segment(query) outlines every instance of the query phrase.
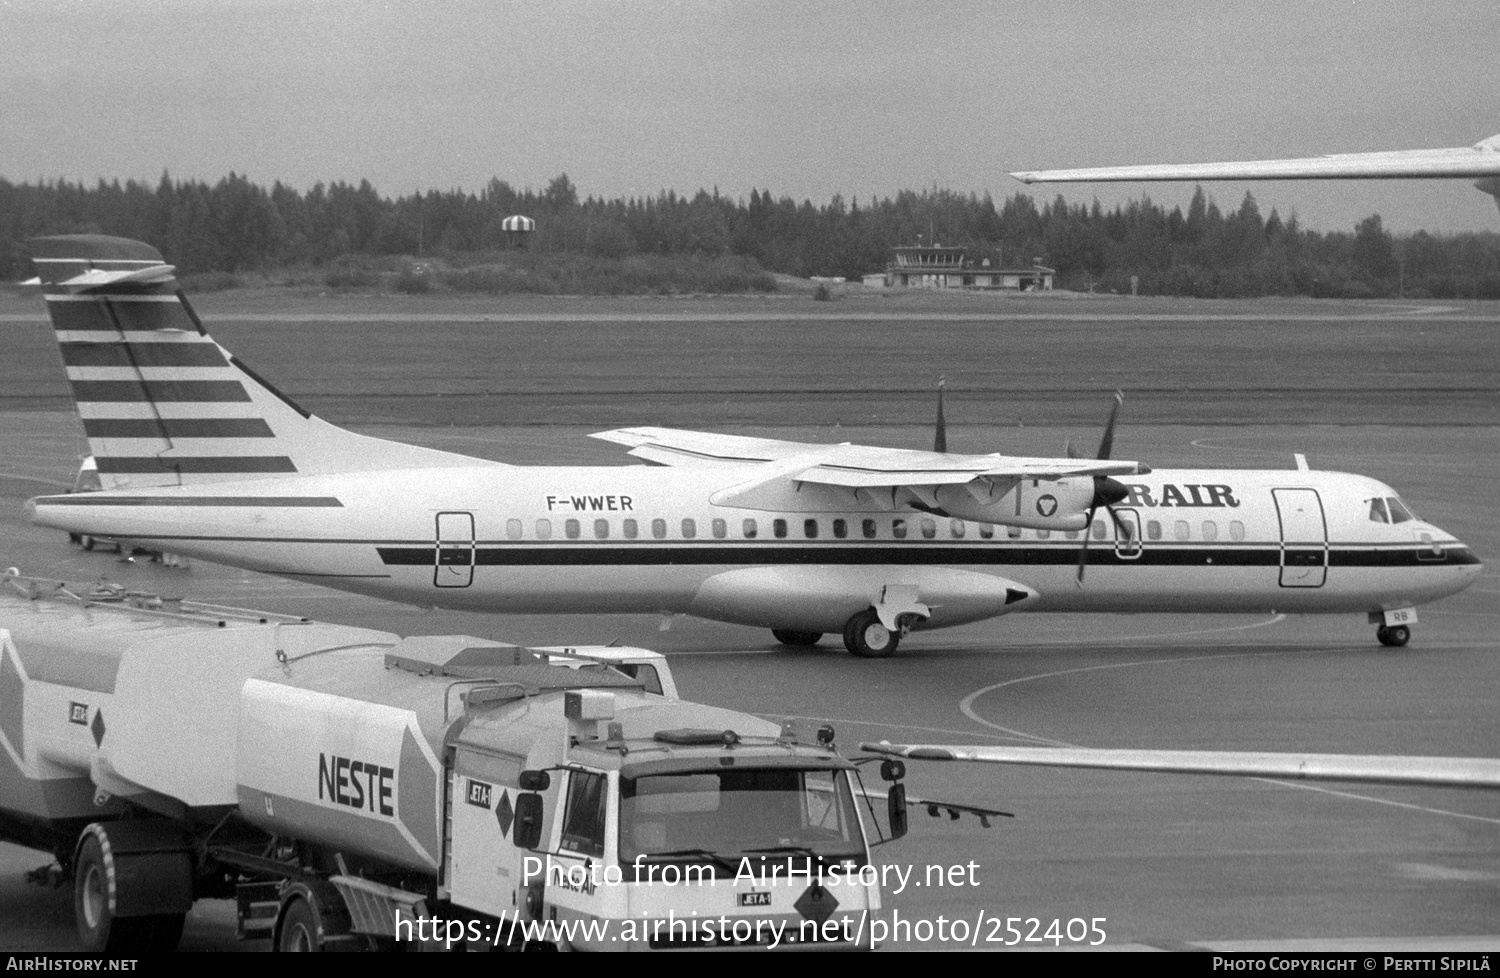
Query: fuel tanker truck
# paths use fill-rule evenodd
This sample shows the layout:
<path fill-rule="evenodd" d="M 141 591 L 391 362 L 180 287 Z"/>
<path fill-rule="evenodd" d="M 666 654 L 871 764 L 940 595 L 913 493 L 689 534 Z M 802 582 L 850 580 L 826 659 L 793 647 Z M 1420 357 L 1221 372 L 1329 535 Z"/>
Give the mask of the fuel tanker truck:
<path fill-rule="evenodd" d="M 741 947 L 870 947 L 869 921 L 881 904 L 868 833 L 894 838 L 905 832 L 905 789 L 897 782 L 883 799 L 888 832 L 876 828 L 875 807 L 826 726 L 812 731 L 677 698 L 666 659 L 647 650 L 611 647 L 530 649 L 463 635 L 405 637 L 354 627 L 10 575 L 0 582 L 0 838 L 52 853 L 73 887 L 78 932 L 92 952 L 126 954 L 173 949 L 196 899 L 234 898 L 241 937 L 270 939 L 278 950 L 376 949 L 412 945 L 500 948 L 627 949 Z M 899 779 L 900 761 L 885 761 L 886 780 Z"/>

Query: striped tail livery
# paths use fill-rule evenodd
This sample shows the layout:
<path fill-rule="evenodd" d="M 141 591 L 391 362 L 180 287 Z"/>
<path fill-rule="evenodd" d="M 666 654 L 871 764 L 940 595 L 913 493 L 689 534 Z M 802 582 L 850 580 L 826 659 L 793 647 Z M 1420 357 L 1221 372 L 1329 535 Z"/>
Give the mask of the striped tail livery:
<path fill-rule="evenodd" d="M 34 239 L 31 243 L 37 285 L 41 285 L 79 412 L 104 489 L 134 489 L 395 468 L 476 464 L 474 459 L 354 434 L 320 420 L 278 391 L 211 338 L 176 283 L 173 270 L 155 248 L 141 242 L 99 235 L 71 235 Z"/>

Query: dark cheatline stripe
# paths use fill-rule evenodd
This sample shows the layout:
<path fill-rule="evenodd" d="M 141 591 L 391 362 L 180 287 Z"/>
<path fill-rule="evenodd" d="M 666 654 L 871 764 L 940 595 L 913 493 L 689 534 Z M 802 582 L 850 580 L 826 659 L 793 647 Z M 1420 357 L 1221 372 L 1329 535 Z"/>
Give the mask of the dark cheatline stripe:
<path fill-rule="evenodd" d="M 85 419 L 83 423 L 86 436 L 101 438 L 265 438 L 274 437 L 274 433 L 263 418 L 190 419 L 166 418 L 162 419 Z"/>
<path fill-rule="evenodd" d="M 239 381 L 187 380 L 153 380 L 96 381 L 70 380 L 76 401 L 83 403 L 114 403 L 151 401 L 162 402 L 248 402 L 252 399 Z"/>
<path fill-rule="evenodd" d="M 40 506 L 117 506 L 295 508 L 342 508 L 342 502 L 336 497 L 164 497 L 138 496 L 110 496 L 91 493 L 39 498 L 35 502 Z"/>
<path fill-rule="evenodd" d="M 218 347 L 211 343 L 199 341 L 195 342 L 162 342 L 140 343 L 106 342 L 64 342 L 60 344 L 65 365 L 86 367 L 222 367 L 228 364 Z"/>
<path fill-rule="evenodd" d="M 482 546 L 475 551 L 475 562 L 480 566 L 615 565 L 819 564 L 855 565 L 868 564 L 924 565 L 932 564 L 1003 565 L 1077 565 L 1078 549 L 974 545 L 956 547 L 877 544 L 851 544 L 837 547 L 793 546 L 745 543 L 702 547 L 631 545 L 604 547 L 588 545 L 554 545 L 550 547 Z M 1268 548 L 1147 550 L 1134 558 L 1122 558 L 1112 550 L 1089 550 L 1088 563 L 1095 566 L 1277 567 L 1281 564 L 1280 552 L 1272 544 Z M 1444 560 L 1418 560 L 1421 548 L 1398 550 L 1332 550 L 1332 564 L 1345 567 L 1408 567 L 1479 563 L 1467 548 L 1447 548 Z M 376 549 L 384 565 L 433 566 L 437 555 L 432 546 L 383 546 Z M 444 552 L 467 555 L 468 549 L 450 545 Z"/>
<path fill-rule="evenodd" d="M 291 460 L 284 456 L 179 457 L 159 458 L 154 456 L 136 457 L 105 457 L 97 458 L 98 471 L 102 474 L 178 473 L 185 474 L 263 473 L 295 473 L 297 469 Z"/>

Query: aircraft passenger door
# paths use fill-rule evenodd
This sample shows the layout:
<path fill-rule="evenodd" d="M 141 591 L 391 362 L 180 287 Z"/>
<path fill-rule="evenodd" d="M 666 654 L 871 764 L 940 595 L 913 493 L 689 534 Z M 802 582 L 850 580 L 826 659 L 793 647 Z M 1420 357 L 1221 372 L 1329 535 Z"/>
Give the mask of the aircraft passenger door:
<path fill-rule="evenodd" d="M 476 552 L 475 541 L 475 527 L 473 515 L 467 512 L 441 512 L 436 515 L 435 586 L 460 588 L 471 586 L 473 579 Z"/>
<path fill-rule="evenodd" d="M 1138 512 L 1131 509 L 1116 509 L 1114 512 L 1120 523 L 1129 530 L 1129 539 L 1122 535 L 1119 525 L 1114 527 L 1116 555 L 1121 559 L 1138 559 L 1142 551 L 1142 531 Z"/>
<path fill-rule="evenodd" d="M 1326 581 L 1328 554 L 1326 521 L 1318 492 L 1312 489 L 1273 489 L 1273 495 L 1278 511 L 1282 541 L 1281 550 L 1280 583 L 1281 587 L 1321 587 Z"/>

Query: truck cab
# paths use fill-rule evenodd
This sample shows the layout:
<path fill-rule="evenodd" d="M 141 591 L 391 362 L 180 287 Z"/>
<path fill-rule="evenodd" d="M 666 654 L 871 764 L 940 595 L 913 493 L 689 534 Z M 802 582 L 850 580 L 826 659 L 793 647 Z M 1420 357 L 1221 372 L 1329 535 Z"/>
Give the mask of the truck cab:
<path fill-rule="evenodd" d="M 868 920 L 881 904 L 850 764 L 827 743 L 800 742 L 795 733 L 760 719 L 694 704 L 630 704 L 627 695 L 583 689 L 566 693 L 569 731 L 564 742 L 538 742 L 528 773 L 547 772 L 538 844 L 526 848 L 496 829 L 514 805 L 507 785 L 485 782 L 483 773 L 498 774 L 496 750 L 483 722 L 471 723 L 454 747 L 453 853 L 467 854 L 449 873 L 450 900 L 494 916 L 526 941 L 593 950 L 816 946 L 831 948 L 869 947 Z M 492 797 L 494 812 L 476 803 Z"/>

